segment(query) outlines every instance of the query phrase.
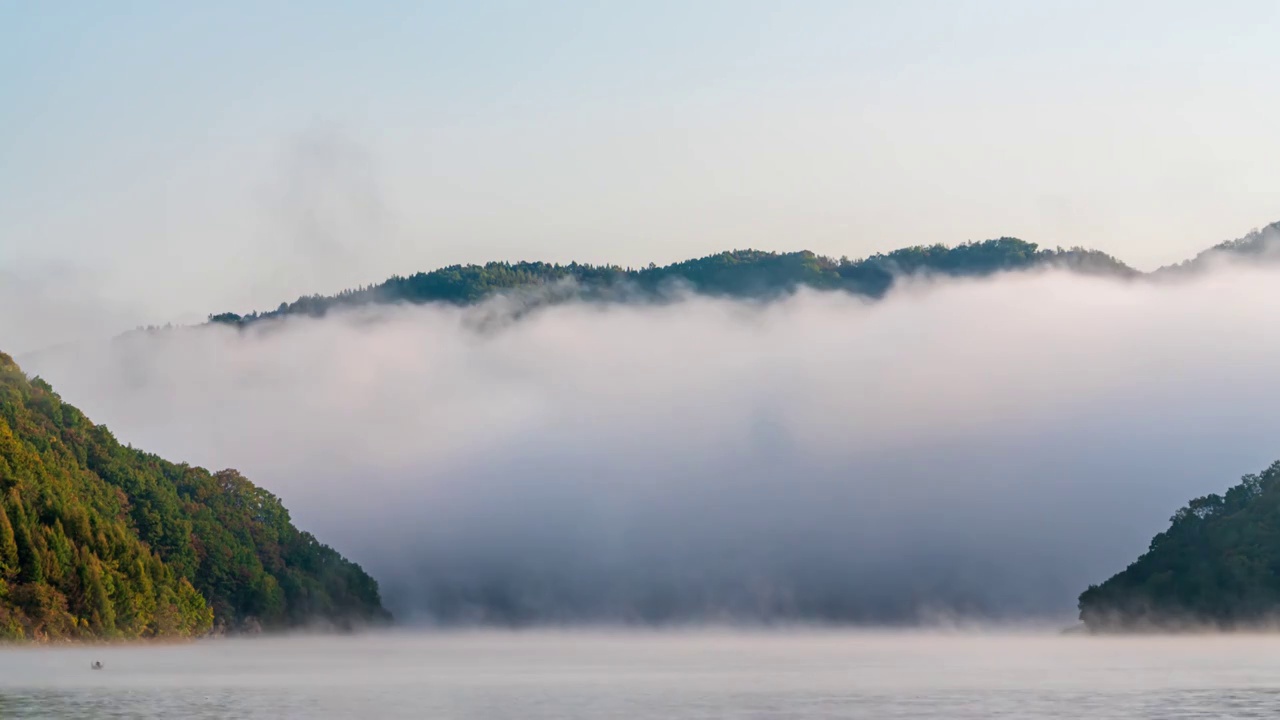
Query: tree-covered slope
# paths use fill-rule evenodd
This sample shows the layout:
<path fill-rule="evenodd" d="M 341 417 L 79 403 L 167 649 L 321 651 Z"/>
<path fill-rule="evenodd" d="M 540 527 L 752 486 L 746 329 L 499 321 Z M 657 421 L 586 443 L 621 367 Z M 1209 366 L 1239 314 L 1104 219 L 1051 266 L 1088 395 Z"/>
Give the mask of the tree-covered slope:
<path fill-rule="evenodd" d="M 565 296 L 593 300 L 656 299 L 673 289 L 686 288 L 701 294 L 720 297 L 767 299 L 805 287 L 823 290 L 840 290 L 873 298 L 882 296 L 904 275 L 982 276 L 1004 271 L 1054 265 L 1089 273 L 1128 277 L 1138 274 L 1116 259 L 1099 252 L 1080 249 L 1040 249 L 1037 245 L 1011 237 L 949 247 L 942 245 L 910 247 L 856 261 L 827 258 L 810 252 L 778 253 L 749 250 L 727 252 L 659 267 L 654 265 L 640 269 L 572 263 L 565 265 L 536 262 L 493 262 L 483 265 L 457 265 L 406 277 L 393 277 L 382 283 L 329 296 L 306 296 L 269 312 L 244 315 L 226 313 L 210 316 L 211 321 L 239 325 L 267 318 L 291 315 L 320 316 L 335 308 L 381 303 L 429 303 L 472 304 L 506 291 L 533 288 L 556 288 L 559 284 L 572 283 L 563 294 L 548 293 L 545 302 Z"/>
<path fill-rule="evenodd" d="M 1080 619 L 1092 630 L 1172 629 L 1187 627 L 1239 628 L 1280 621 L 1280 461 L 1258 475 L 1248 475 L 1223 495 L 1213 494 L 1193 500 L 1171 518 L 1171 527 L 1153 538 L 1149 550 L 1124 570 L 1099 585 L 1089 587 L 1079 598 Z"/>
<path fill-rule="evenodd" d="M 170 462 L 118 443 L 105 426 L 95 425 L 39 379 L 29 380 L 8 356 L 0 354 L 0 636 L 9 638 L 174 637 L 198 635 L 216 627 L 284 628 L 320 620 L 342 624 L 385 619 L 376 583 L 354 564 L 293 525 L 279 500 L 230 469 L 217 473 Z"/>
<path fill-rule="evenodd" d="M 1222 261 L 1229 261 L 1255 263 L 1274 263 L 1280 261 L 1280 222 L 1276 222 L 1262 228 L 1253 230 L 1243 237 L 1220 243 L 1183 262 L 1161 268 L 1152 274 L 1159 276 L 1177 276 L 1197 273 L 1210 268 L 1216 263 Z"/>

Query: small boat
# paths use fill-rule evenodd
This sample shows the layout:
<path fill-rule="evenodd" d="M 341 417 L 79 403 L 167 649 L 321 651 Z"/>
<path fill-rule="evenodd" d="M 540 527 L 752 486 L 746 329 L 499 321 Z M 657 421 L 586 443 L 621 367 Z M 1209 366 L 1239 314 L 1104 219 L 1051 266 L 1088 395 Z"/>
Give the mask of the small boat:
<path fill-rule="evenodd" d="M 94 661 L 91 665 L 91 669 L 100 670 L 104 667 L 100 661 Z"/>

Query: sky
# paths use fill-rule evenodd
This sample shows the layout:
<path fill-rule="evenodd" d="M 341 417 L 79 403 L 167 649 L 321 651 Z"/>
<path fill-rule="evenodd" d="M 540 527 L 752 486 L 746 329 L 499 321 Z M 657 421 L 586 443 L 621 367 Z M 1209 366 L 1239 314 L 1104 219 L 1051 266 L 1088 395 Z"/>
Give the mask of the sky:
<path fill-rule="evenodd" d="M 451 263 L 530 259 L 648 265 L 744 247 L 856 257 L 908 245 L 1016 236 L 1036 243 L 1100 249 L 1147 270 L 1280 219 L 1276 5 L 1263 2 L 896 2 L 392 3 L 23 3 L 0 0 L 0 346 L 126 442 L 176 460 L 237 469 L 282 497 L 300 524 L 367 566 L 407 615 L 439 610 L 430 595 L 506 581 L 539 613 L 627 614 L 664 587 L 692 610 L 772 610 L 839 599 L 870 618 L 915 612 L 918 599 L 952 601 L 1004 615 L 1071 612 L 1077 592 L 1129 563 L 1188 498 L 1224 488 L 1274 459 L 1277 344 L 1264 332 L 1278 311 L 1273 269 L 1225 267 L 1164 283 L 1127 283 L 1041 271 L 965 281 L 905 282 L 881 303 L 810 291 L 761 307 L 697 297 L 664 307 L 561 305 L 486 335 L 473 322 L 503 308 L 377 308 L 239 333 L 213 326 L 99 341 L 141 324 L 201 321 L 209 312 L 251 310 Z"/>
<path fill-rule="evenodd" d="M 744 247 L 858 256 L 913 244 L 1015 236 L 1045 245 L 1084 245 L 1109 252 L 1142 269 L 1170 263 L 1280 218 L 1275 76 L 1280 55 L 1272 33 L 1280 8 L 1268 2 L 840 2 L 420 2 L 28 3 L 0 0 L 0 299 L 0 345 L 17 352 L 143 324 L 199 320 L 212 311 L 266 309 L 304 293 L 333 291 L 456 262 L 535 259 L 644 265 Z"/>

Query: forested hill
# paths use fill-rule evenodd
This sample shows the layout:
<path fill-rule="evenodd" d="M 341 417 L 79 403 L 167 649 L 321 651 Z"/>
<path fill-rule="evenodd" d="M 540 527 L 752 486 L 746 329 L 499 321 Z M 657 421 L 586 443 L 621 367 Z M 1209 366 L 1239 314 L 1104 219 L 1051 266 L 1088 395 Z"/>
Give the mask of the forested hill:
<path fill-rule="evenodd" d="M 1280 262 L 1280 222 L 1276 222 L 1260 229 L 1256 229 L 1239 239 L 1222 242 L 1200 253 L 1192 259 L 1159 269 L 1155 275 L 1173 275 L 1197 272 L 1207 269 L 1219 260 L 1226 259 L 1244 260 L 1254 262 Z"/>
<path fill-rule="evenodd" d="M 1213 494 L 1193 500 L 1172 517 L 1169 529 L 1155 536 L 1147 552 L 1122 571 L 1099 585 L 1089 587 L 1079 598 L 1080 618 L 1090 630 L 1173 630 L 1184 628 L 1240 629 L 1280 622 L 1280 461 L 1258 475 L 1248 475 L 1223 495 Z"/>
<path fill-rule="evenodd" d="M 285 315 L 320 316 L 335 308 L 382 303 L 444 303 L 467 305 L 506 291 L 531 288 L 548 288 L 544 302 L 565 296 L 593 300 L 657 299 L 679 287 L 710 296 L 767 299 L 805 287 L 823 290 L 841 290 L 875 299 L 885 294 L 902 275 L 929 274 L 957 277 L 990 275 L 998 272 L 1056 265 L 1087 273 L 1124 277 L 1137 276 L 1137 272 L 1105 253 L 1081 249 L 1041 249 L 1035 244 L 1011 237 L 954 246 L 915 246 L 855 261 L 823 257 L 810 252 L 778 253 L 750 250 L 728 252 L 660 267 L 653 265 L 639 269 L 573 263 L 565 265 L 536 262 L 493 262 L 483 265 L 456 265 L 406 277 L 395 276 L 382 283 L 329 296 L 307 296 L 264 313 L 211 315 L 210 321 L 237 325 Z"/>
<path fill-rule="evenodd" d="M 39 379 L 28 379 L 9 356 L 0 353 L 0 637 L 11 639 L 185 637 L 220 628 L 283 628 L 321 621 L 341 625 L 386 620 L 376 583 L 363 570 L 294 525 L 278 499 L 230 469 L 217 473 L 165 460 L 120 444 L 104 426 L 95 425 Z"/>

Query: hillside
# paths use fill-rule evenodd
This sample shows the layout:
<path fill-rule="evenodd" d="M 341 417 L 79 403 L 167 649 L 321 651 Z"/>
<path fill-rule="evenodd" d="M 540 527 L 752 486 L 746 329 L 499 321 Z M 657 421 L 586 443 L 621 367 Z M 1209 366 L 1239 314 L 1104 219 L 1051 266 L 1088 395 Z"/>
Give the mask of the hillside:
<path fill-rule="evenodd" d="M 547 302 L 570 297 L 591 300 L 658 300 L 681 287 L 709 296 L 766 300 L 805 287 L 823 290 L 840 290 L 872 298 L 882 297 L 900 277 L 919 273 L 953 277 L 990 275 L 997 272 L 1057 265 L 1086 273 L 1130 277 L 1138 273 L 1109 255 L 1084 249 L 1045 249 L 1015 238 L 1002 238 L 950 247 L 939 245 L 910 247 L 856 261 L 827 258 L 810 252 L 778 253 L 750 250 L 733 251 L 667 265 L 636 269 L 573 263 L 566 265 L 533 262 L 456 265 L 406 277 L 393 277 L 382 283 L 329 296 L 307 296 L 264 313 L 210 315 L 211 322 L 241 325 L 269 318 L 293 315 L 320 316 L 336 308 L 383 303 L 429 303 L 472 304 L 506 291 L 540 288 L 546 291 L 538 301 Z"/>
<path fill-rule="evenodd" d="M 1280 222 L 1275 222 L 1263 228 L 1253 230 L 1244 237 L 1219 243 L 1190 259 L 1177 264 L 1161 268 L 1152 275 L 1178 275 L 1203 271 L 1222 260 L 1230 260 L 1273 263 L 1280 260 Z"/>
<path fill-rule="evenodd" d="M 1214 494 L 1194 499 L 1171 518 L 1171 527 L 1153 538 L 1149 550 L 1124 570 L 1101 584 L 1089 587 L 1079 598 L 1080 618 L 1091 631 L 1183 628 L 1207 626 L 1229 629 L 1280 621 L 1280 461 L 1259 474 L 1249 475 L 1221 496 Z"/>
<path fill-rule="evenodd" d="M 8 639 L 188 637 L 219 628 L 284 628 L 319 621 L 340 624 L 384 620 L 377 584 L 358 567 L 292 524 L 279 500 L 230 469 L 216 473 L 167 461 L 119 443 L 104 426 L 95 425 L 39 379 L 28 379 L 9 356 L 0 353 L 0 637 Z"/>

